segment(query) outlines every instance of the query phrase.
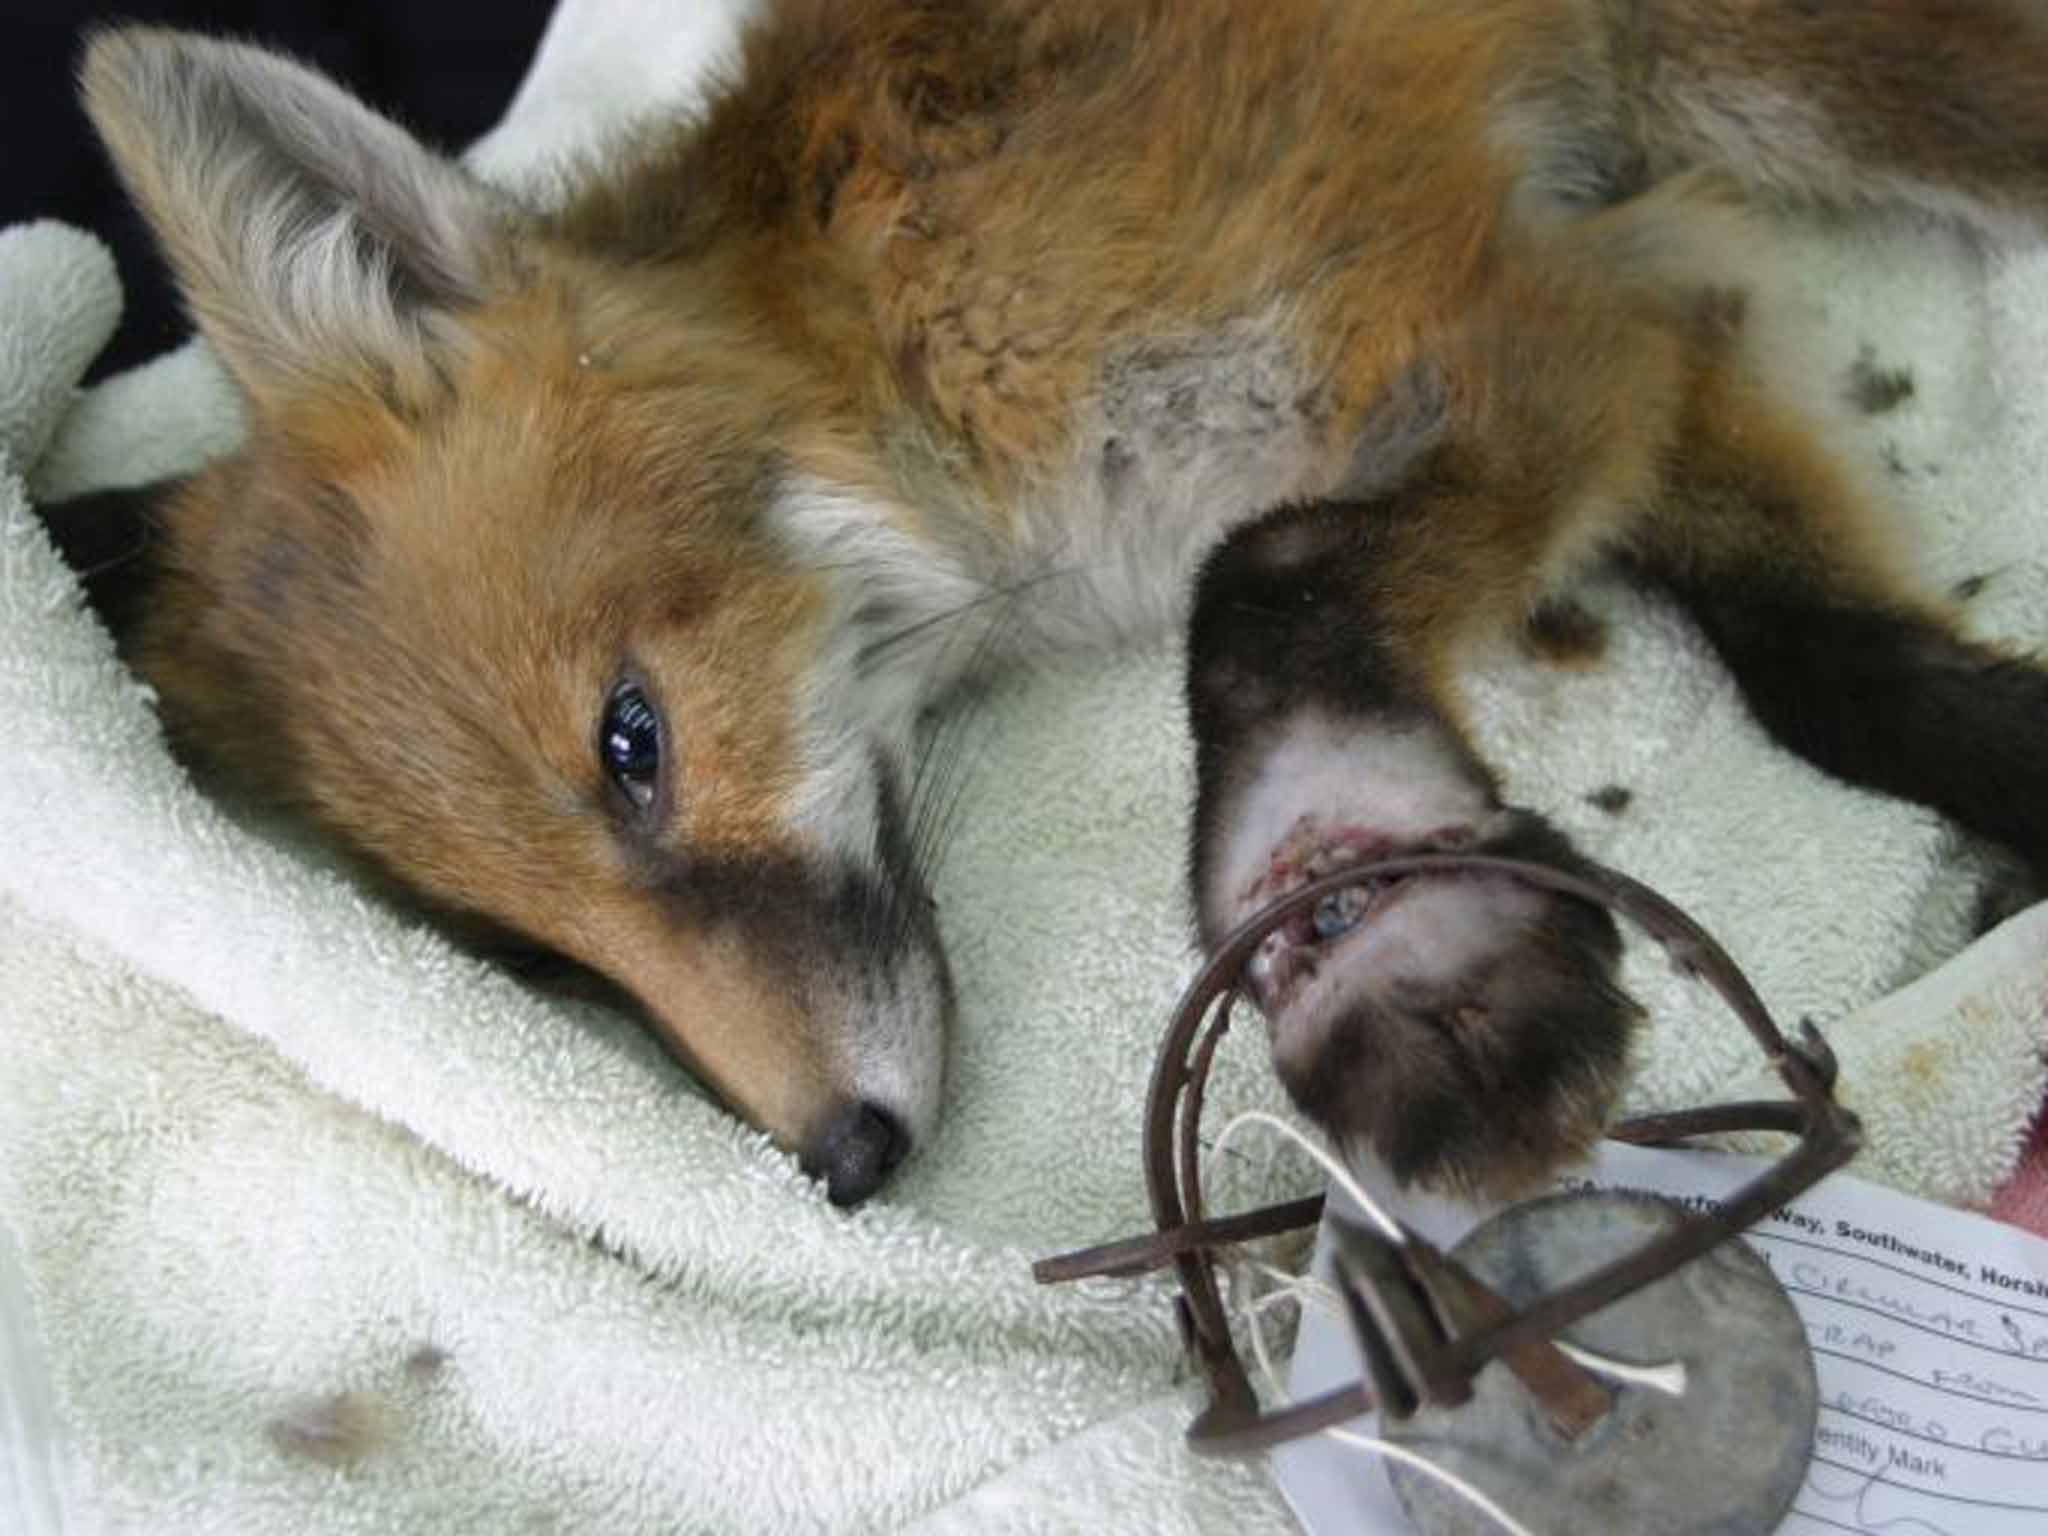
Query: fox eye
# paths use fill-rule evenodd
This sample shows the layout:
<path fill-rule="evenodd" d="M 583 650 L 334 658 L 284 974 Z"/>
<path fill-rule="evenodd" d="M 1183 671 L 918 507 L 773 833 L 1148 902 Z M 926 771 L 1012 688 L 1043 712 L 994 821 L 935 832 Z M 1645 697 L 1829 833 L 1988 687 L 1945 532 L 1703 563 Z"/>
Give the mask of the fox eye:
<path fill-rule="evenodd" d="M 632 683 L 620 683 L 608 698 L 599 734 L 598 751 L 606 773 L 636 809 L 645 812 L 653 805 L 660 779 L 662 734 L 659 715 L 641 687 Z"/>

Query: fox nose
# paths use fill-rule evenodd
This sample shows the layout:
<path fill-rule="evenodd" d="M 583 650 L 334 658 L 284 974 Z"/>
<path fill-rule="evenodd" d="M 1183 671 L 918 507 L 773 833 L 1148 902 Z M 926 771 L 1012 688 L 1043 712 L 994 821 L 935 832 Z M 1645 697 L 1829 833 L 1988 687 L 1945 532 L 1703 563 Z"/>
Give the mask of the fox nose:
<path fill-rule="evenodd" d="M 806 1172 L 825 1182 L 829 1201 L 840 1207 L 855 1206 L 877 1191 L 910 1148 L 910 1138 L 892 1112 L 872 1102 L 854 1101 L 840 1105 L 827 1118 L 800 1160 Z"/>

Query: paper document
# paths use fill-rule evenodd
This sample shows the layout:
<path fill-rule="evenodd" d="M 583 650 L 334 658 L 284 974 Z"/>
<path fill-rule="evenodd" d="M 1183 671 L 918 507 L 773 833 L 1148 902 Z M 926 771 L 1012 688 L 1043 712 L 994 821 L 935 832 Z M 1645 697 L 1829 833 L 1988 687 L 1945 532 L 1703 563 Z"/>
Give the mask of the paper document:
<path fill-rule="evenodd" d="M 1982 1217 L 1928 1204 L 1839 1173 L 1756 1226 L 1745 1238 L 1792 1296 L 1814 1353 L 1821 1407 L 1809 1473 L 1779 1536 L 2039 1536 L 2048 1531 L 2048 1242 Z M 1276 1450 L 1272 1463 L 1283 1492 L 1311 1534 L 1404 1533 L 1409 1527 L 1385 1477 L 1383 1460 L 1321 1436 Z M 1653 1191 L 1683 1202 L 1723 1198 L 1765 1166 L 1753 1159 L 1711 1153 L 1648 1151 L 1609 1142 L 1594 1163 L 1563 1184 Z M 1347 1327 L 1326 1309 L 1311 1307 L 1304 1320 L 1287 1390 L 1299 1399 L 1360 1378 Z M 1476 1221 L 1470 1209 L 1403 1199 L 1394 1213 L 1444 1247 Z M 1368 1416 L 1350 1427 L 1372 1434 Z M 1316 1274 L 1325 1274 L 1319 1241 Z"/>

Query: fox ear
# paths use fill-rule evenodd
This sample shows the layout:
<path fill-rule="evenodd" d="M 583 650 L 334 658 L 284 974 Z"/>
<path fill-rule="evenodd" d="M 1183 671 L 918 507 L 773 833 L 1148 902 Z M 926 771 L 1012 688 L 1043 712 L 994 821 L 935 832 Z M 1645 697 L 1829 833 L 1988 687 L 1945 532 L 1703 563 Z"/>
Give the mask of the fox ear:
<path fill-rule="evenodd" d="M 510 269 L 511 220 L 484 187 L 317 73 L 260 50 L 143 27 L 102 32 L 92 39 L 81 68 L 85 106 L 126 184 L 164 247 L 196 321 L 257 407 L 355 377 L 403 390 L 429 386 L 433 352 L 461 308 L 475 302 Z"/>

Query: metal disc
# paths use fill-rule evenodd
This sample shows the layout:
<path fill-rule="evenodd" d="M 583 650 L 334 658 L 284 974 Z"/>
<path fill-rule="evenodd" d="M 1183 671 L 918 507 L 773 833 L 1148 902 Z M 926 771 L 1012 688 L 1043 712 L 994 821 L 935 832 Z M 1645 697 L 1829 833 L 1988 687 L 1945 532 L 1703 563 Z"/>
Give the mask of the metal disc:
<path fill-rule="evenodd" d="M 1687 1376 L 1682 1396 L 1599 1377 L 1616 1394 L 1613 1409 L 1574 1443 L 1554 1432 L 1532 1395 L 1497 1361 L 1475 1378 L 1473 1399 L 1456 1409 L 1425 1406 L 1406 1422 L 1384 1422 L 1380 1433 L 1477 1486 L 1531 1530 L 1549 1536 L 1756 1536 L 1775 1530 L 1803 1481 L 1817 1419 L 1819 1392 L 1801 1319 L 1765 1264 L 1739 1238 L 1574 1325 L 1562 1337 L 1583 1348 L 1635 1366 L 1682 1362 Z M 1578 1191 L 1514 1206 L 1485 1222 L 1452 1251 L 1465 1266 L 1518 1306 L 1557 1290 L 1600 1264 L 1638 1248 L 1679 1220 L 1676 1208 L 1654 1197 Z M 1425 1474 L 1390 1460 L 1388 1476 L 1416 1531 L 1428 1536 L 1498 1536 L 1498 1525 L 1469 1502 Z"/>

